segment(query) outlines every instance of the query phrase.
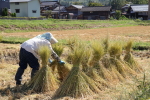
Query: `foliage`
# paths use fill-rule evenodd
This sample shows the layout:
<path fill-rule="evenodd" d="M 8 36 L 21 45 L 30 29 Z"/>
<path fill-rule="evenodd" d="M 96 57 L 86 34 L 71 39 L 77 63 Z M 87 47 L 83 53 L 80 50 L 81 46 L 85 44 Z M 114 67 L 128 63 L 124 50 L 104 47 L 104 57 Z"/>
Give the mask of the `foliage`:
<path fill-rule="evenodd" d="M 146 50 L 150 49 L 150 43 L 148 42 L 134 42 L 133 44 L 133 48 L 132 46 L 133 50 Z"/>
<path fill-rule="evenodd" d="M 45 13 L 46 14 L 46 18 L 51 18 L 51 10 L 47 10 Z"/>
<path fill-rule="evenodd" d="M 76 5 L 83 5 L 82 2 L 74 2 L 71 4 Z"/>
<path fill-rule="evenodd" d="M 8 14 L 8 10 L 9 9 L 5 8 L 3 9 L 2 10 L 2 16 L 7 16 Z"/>
<path fill-rule="evenodd" d="M 112 0 L 111 3 L 112 8 L 115 9 L 121 9 L 121 8 L 125 3 L 126 5 L 126 0 Z"/>
<path fill-rule="evenodd" d="M 118 21 L 121 16 L 121 11 L 120 10 L 116 10 L 115 17 Z"/>
<path fill-rule="evenodd" d="M 134 4 L 148 4 L 148 0 L 125 0 L 128 2 L 132 2 Z"/>
<path fill-rule="evenodd" d="M 16 17 L 16 13 L 11 13 L 11 17 Z"/>
<path fill-rule="evenodd" d="M 150 82 L 146 75 L 146 73 L 144 73 L 143 78 L 144 79 L 136 79 L 136 84 L 138 84 L 137 89 L 136 88 L 133 92 L 132 90 L 132 93 L 128 94 L 135 100 L 148 100 L 150 97 Z"/>
<path fill-rule="evenodd" d="M 104 6 L 100 3 L 96 2 L 89 2 L 88 6 L 90 7 L 99 6 Z"/>
<path fill-rule="evenodd" d="M 88 6 L 89 2 L 87 1 L 97 2 L 98 3 L 99 2 L 103 5 L 110 6 L 111 4 L 112 8 L 116 9 L 120 9 L 123 5 L 128 3 L 131 2 L 134 4 L 148 4 L 148 0 L 87 0 L 89 1 L 85 0 L 60 0 L 60 2 L 63 6 L 64 5 L 68 6 L 74 3 L 75 1 L 80 3 L 85 6 Z"/>
<path fill-rule="evenodd" d="M 120 15 L 122 16 L 118 19 L 121 20 L 128 20 L 128 18 L 123 15 Z"/>

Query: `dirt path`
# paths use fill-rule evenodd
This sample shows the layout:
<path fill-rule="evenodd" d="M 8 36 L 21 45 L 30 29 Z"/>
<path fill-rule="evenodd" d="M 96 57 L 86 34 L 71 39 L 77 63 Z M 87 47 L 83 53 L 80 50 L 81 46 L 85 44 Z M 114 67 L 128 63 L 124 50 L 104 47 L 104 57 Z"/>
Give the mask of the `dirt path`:
<path fill-rule="evenodd" d="M 77 35 L 81 37 L 83 39 L 89 39 L 87 40 L 98 39 L 103 38 L 107 36 L 108 33 L 110 37 L 110 38 L 115 39 L 131 39 L 145 41 L 149 41 L 150 37 L 150 26 L 135 26 L 131 27 L 123 27 L 109 28 L 93 29 L 74 30 L 70 30 L 56 31 L 48 31 L 50 32 L 58 39 L 64 39 L 69 38 L 75 35 Z M 13 33 L 3 33 L 3 35 L 8 36 L 16 36 L 21 37 L 19 36 L 27 37 L 31 38 L 39 34 L 45 33 L 46 31 L 44 32 L 29 32 Z"/>

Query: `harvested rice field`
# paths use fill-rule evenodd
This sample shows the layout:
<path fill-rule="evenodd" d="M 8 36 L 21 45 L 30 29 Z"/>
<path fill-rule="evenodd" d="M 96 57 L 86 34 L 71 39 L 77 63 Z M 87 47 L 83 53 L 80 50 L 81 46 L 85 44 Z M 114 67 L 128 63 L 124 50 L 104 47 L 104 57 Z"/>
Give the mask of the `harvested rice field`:
<path fill-rule="evenodd" d="M 150 55 L 149 50 L 135 51 L 131 50 L 130 45 L 130 40 L 135 41 L 150 42 L 150 26 L 133 26 L 131 27 L 104 28 L 98 29 L 71 30 L 57 31 L 49 31 L 59 40 L 63 39 L 66 40 L 70 39 L 67 46 L 64 50 L 60 56 L 66 63 L 66 66 L 61 66 L 63 73 L 59 74 L 60 73 L 53 69 L 49 69 L 54 75 L 60 78 L 62 74 L 67 72 L 68 76 L 65 75 L 65 78 L 62 79 L 53 90 L 46 92 L 38 92 L 32 91 L 28 89 L 24 90 L 23 86 L 26 86 L 26 84 L 22 86 L 20 92 L 16 91 L 15 82 L 14 77 L 18 67 L 18 61 L 20 44 L 10 44 L 0 43 L 0 88 L 0 100 L 13 100 L 17 99 L 22 100 L 51 100 L 55 99 L 62 100 L 127 100 L 131 99 L 134 100 L 136 96 L 137 87 L 140 85 L 139 81 L 143 80 L 144 74 L 147 80 L 149 80 L 150 74 L 149 75 L 150 69 Z M 46 32 L 26 32 L 24 33 L 2 33 L 2 35 L 6 36 L 26 37 L 31 38 L 37 35 L 41 34 Z M 23 78 L 23 83 L 30 81 L 30 74 L 31 70 L 29 66 L 25 71 Z M 77 46 L 70 47 L 72 42 L 74 36 L 78 36 L 79 38 Z M 103 47 L 106 46 L 107 48 L 107 41 L 103 41 L 108 37 L 109 43 L 113 45 L 109 45 L 109 49 Z M 82 41 L 92 41 L 90 46 L 85 44 L 88 42 L 82 44 Z M 96 42 L 103 39 L 102 45 L 100 47 Z M 119 42 L 120 44 L 123 40 L 125 44 L 125 47 L 118 45 Z M 56 64 L 55 68 L 58 68 L 59 64 Z M 56 51 L 59 49 L 54 47 Z M 128 62 L 128 59 L 131 59 L 130 62 Z M 114 43 L 111 41 L 118 41 Z M 67 68 L 71 66 L 73 68 Z M 61 70 L 60 68 L 56 70 Z M 66 50 L 70 49 L 70 51 Z"/>

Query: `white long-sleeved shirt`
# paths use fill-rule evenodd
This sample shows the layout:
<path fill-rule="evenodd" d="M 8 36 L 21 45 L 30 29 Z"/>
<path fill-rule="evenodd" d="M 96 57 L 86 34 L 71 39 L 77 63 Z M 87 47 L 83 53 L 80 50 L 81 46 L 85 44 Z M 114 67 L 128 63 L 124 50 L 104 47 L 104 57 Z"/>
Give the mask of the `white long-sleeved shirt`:
<path fill-rule="evenodd" d="M 51 44 L 48 40 L 44 39 L 40 39 L 35 37 L 33 38 L 28 40 L 24 42 L 21 46 L 21 48 L 23 48 L 27 51 L 32 53 L 39 61 L 40 58 L 38 54 L 37 55 L 39 47 L 42 46 L 48 46 L 49 48 L 52 52 L 52 54 L 56 54 L 54 55 L 58 57 L 57 55 L 53 50 Z"/>

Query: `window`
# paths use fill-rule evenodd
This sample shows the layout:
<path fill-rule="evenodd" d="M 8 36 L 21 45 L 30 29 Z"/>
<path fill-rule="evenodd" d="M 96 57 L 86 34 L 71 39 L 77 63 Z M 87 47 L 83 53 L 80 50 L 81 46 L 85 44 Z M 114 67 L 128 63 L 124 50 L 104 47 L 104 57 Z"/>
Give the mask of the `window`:
<path fill-rule="evenodd" d="M 32 10 L 32 13 L 36 13 L 36 10 Z"/>
<path fill-rule="evenodd" d="M 16 11 L 16 13 L 20 13 L 20 9 L 15 9 Z"/>
<path fill-rule="evenodd" d="M 19 5 L 19 2 L 15 2 L 15 5 Z"/>

